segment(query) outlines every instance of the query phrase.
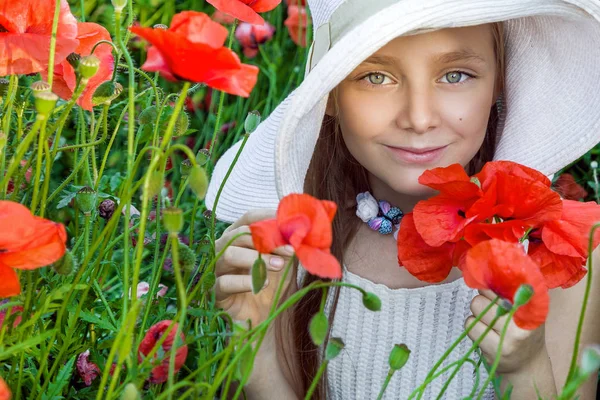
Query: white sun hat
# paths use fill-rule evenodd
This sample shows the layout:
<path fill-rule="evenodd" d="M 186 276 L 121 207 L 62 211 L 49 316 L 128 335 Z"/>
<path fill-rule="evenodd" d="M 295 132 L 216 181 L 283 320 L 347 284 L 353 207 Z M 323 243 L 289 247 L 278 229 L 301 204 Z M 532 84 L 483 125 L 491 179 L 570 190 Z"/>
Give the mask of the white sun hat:
<path fill-rule="evenodd" d="M 322 124 L 329 92 L 334 88 L 365 59 L 396 37 L 446 28 L 469 26 L 503 21 L 505 29 L 506 79 L 503 97 L 504 104 L 495 159 L 510 160 L 526 165 L 551 175 L 580 157 L 600 142 L 600 0 L 307 0 L 313 19 L 315 38 L 311 47 L 306 77 L 300 86 L 284 100 L 250 137 L 223 189 L 216 210 L 212 210 L 218 190 L 240 146 L 240 141 L 223 155 L 215 167 L 206 198 L 207 207 L 215 212 L 219 220 L 233 222 L 250 209 L 263 208 L 276 209 L 281 198 L 288 194 L 302 192 L 306 174 Z"/>

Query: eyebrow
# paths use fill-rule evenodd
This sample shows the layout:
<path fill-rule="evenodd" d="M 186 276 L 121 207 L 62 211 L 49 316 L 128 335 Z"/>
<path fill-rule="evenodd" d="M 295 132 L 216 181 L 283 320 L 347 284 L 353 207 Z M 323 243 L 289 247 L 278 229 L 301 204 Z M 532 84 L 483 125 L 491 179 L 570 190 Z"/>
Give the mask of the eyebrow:
<path fill-rule="evenodd" d="M 468 47 L 454 51 L 442 53 L 433 56 L 433 61 L 440 64 L 447 64 L 460 61 L 470 61 L 487 64 L 487 61 L 481 56 Z M 366 64 L 387 65 L 385 66 L 395 65 L 399 60 L 394 56 L 373 54 L 361 63 Z"/>

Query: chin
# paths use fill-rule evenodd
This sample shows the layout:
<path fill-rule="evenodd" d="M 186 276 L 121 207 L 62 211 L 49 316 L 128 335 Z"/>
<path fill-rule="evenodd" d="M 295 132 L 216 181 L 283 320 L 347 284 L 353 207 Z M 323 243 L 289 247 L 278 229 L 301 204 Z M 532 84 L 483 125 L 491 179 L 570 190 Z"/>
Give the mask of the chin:
<path fill-rule="evenodd" d="M 432 196 L 436 194 L 435 190 L 428 187 L 421 185 L 418 181 L 418 177 L 422 174 L 420 173 L 415 176 L 402 176 L 401 178 L 395 177 L 392 183 L 391 187 L 395 192 L 404 194 L 404 195 L 416 197 L 428 197 Z"/>

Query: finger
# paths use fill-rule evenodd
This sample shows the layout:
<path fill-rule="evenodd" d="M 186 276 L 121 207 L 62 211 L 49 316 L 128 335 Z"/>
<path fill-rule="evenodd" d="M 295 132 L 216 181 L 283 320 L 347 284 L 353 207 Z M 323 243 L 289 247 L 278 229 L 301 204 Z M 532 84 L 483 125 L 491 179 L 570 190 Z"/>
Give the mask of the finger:
<path fill-rule="evenodd" d="M 488 290 L 480 289 L 482 290 L 478 290 L 479 294 L 491 300 L 493 300 L 497 297 L 498 297 L 492 290 Z"/>
<path fill-rule="evenodd" d="M 255 222 L 276 217 L 276 210 L 272 209 L 254 209 L 248 211 L 241 217 L 226 229 L 225 232 L 233 230 L 241 226 L 248 225 Z"/>
<path fill-rule="evenodd" d="M 231 244 L 231 246 L 243 247 L 247 248 L 254 249 L 254 246 L 252 238 L 250 234 L 250 228 L 247 226 L 240 226 L 228 232 L 224 232 L 222 236 L 216 241 L 215 245 L 217 251 L 221 251 L 233 238 L 241 234 L 245 234 L 236 238 Z"/>
<path fill-rule="evenodd" d="M 230 246 L 225 251 L 216 266 L 215 273 L 217 277 L 222 275 L 239 273 L 239 270 L 242 269 L 244 274 L 248 274 L 248 271 L 259 257 L 259 253 L 255 250 L 234 246 Z M 275 255 L 262 255 L 268 270 L 277 271 L 282 270 L 285 265 L 286 260 L 282 257 Z"/>
<path fill-rule="evenodd" d="M 496 331 L 490 329 L 478 345 L 484 353 L 491 355 L 495 355 L 497 348 L 498 348 L 500 336 Z M 472 341 L 475 342 L 482 337 L 488 326 L 480 321 L 478 321 L 468 332 L 467 334 Z M 471 315 L 465 322 L 465 329 L 474 322 L 475 318 Z"/>
<path fill-rule="evenodd" d="M 482 295 L 476 295 L 471 302 L 470 307 L 472 314 L 476 317 L 481 315 L 480 321 L 484 323 L 485 325 L 490 326 L 497 314 L 498 306 L 494 304 L 486 313 L 482 315 L 483 311 L 490 305 L 492 301 L 488 298 Z M 494 324 L 493 329 L 498 332 L 501 332 L 507 317 L 502 315 Z"/>
<path fill-rule="evenodd" d="M 216 301 L 221 301 L 233 295 L 252 291 L 252 277 L 248 275 L 225 275 L 217 278 L 214 287 Z M 264 287 L 268 285 L 269 282 L 267 278 Z"/>

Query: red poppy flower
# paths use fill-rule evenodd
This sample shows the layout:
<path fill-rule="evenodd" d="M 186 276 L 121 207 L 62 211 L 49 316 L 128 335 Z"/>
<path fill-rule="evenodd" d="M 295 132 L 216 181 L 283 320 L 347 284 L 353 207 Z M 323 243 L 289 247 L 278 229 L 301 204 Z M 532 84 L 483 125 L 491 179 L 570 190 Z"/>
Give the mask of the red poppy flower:
<path fill-rule="evenodd" d="M 244 22 L 240 23 L 235 32 L 235 36 L 236 38 L 242 46 L 244 55 L 249 58 L 254 58 L 258 53 L 258 46 L 266 42 L 272 38 L 275 31 L 275 28 L 267 22 L 261 25 L 255 25 Z"/>
<path fill-rule="evenodd" d="M 223 46 L 228 34 L 227 29 L 210 19 L 206 14 L 192 11 L 187 11 L 174 15 L 170 29 L 165 30 L 148 28 L 130 27 L 131 31 L 139 35 L 153 45 L 148 49 L 147 59 L 142 68 L 147 71 L 158 71 L 166 79 L 175 81 L 180 79 L 204 83 L 211 87 L 231 94 L 248 97 L 257 80 L 258 67 L 241 63 L 239 57 L 231 50 Z"/>
<path fill-rule="evenodd" d="M 13 324 L 13 328 L 17 327 L 19 325 L 22 320 L 22 318 L 21 314 L 23 310 L 23 306 L 15 306 L 11 308 L 11 313 L 8 317 L 16 315 L 14 318 Z M 7 309 L 4 309 L 0 311 L 0 329 L 1 331 L 7 313 Z M 0 305 L 4 302 L 0 301 Z"/>
<path fill-rule="evenodd" d="M 549 308 L 549 296 L 546 284 L 537 264 L 525 253 L 522 245 L 493 239 L 481 243 L 469 250 L 466 255 L 465 265 L 463 269 L 465 283 L 472 288 L 482 290 L 491 290 L 499 296 L 513 303 L 515 293 L 522 284 L 528 284 L 533 288 L 534 294 L 528 303 L 520 307 L 514 316 L 514 323 L 522 329 L 533 330 L 543 324 L 546 319 Z"/>
<path fill-rule="evenodd" d="M 554 288 L 559 286 L 566 288 L 572 286 L 581 280 L 586 272 L 584 265 L 588 257 L 588 242 L 592 226 L 600 221 L 600 206 L 593 202 L 581 202 L 569 200 L 564 200 L 562 214 L 560 219 L 546 223 L 539 229 L 532 231 L 529 237 L 529 252 L 531 256 L 540 266 L 549 287 Z M 593 244 L 594 249 L 600 244 L 600 231 L 596 231 Z"/>
<path fill-rule="evenodd" d="M 97 72 L 88 82 L 85 89 L 77 102 L 81 107 L 87 110 L 92 110 L 92 96 L 97 87 L 102 83 L 111 78 L 114 65 L 114 59 L 112 53 L 112 47 L 107 44 L 100 44 L 94 52 L 94 54 L 100 61 L 100 66 Z M 78 32 L 77 37 L 79 44 L 74 52 L 81 56 L 87 56 L 91 54 L 91 50 L 99 41 L 103 40 L 112 41 L 109 32 L 103 27 L 95 23 L 77 23 Z M 76 88 L 76 75 L 73 67 L 66 59 L 59 64 L 55 66 L 54 75 L 53 91 L 59 96 L 66 100 L 71 98 Z M 47 77 L 47 68 L 43 73 L 44 79 Z"/>
<path fill-rule="evenodd" d="M 166 382 L 168 378 L 169 364 L 171 350 L 174 344 L 176 331 L 178 327 L 178 324 L 169 320 L 163 320 L 152 326 L 147 332 L 140 344 L 138 350 L 138 358 L 140 363 L 145 355 L 147 356 L 171 324 L 174 325 L 167 337 L 162 344 L 162 353 L 159 349 L 155 354 L 154 359 L 162 358 L 159 365 L 152 369 L 149 382 L 155 384 Z M 188 347 L 185 343 L 184 333 L 180 333 L 181 342 L 176 350 L 174 370 L 176 374 L 183 365 L 187 357 Z"/>
<path fill-rule="evenodd" d="M 62 257 L 66 249 L 66 231 L 63 225 L 41 218 L 33 216 L 27 208 L 20 204 L 8 201 L 0 201 L 0 297 L 7 297 L 16 295 L 20 293 L 20 284 L 15 269 L 35 269 L 53 263 Z"/>
<path fill-rule="evenodd" d="M 289 6 L 294 6 L 292 5 L 299 6 L 306 6 L 306 0 L 286 0 L 286 4 Z"/>
<path fill-rule="evenodd" d="M 94 363 L 89 360 L 90 350 L 88 349 L 77 357 L 76 365 L 77 371 L 80 377 L 84 382 L 86 386 L 91 386 L 93 380 L 97 378 L 100 373 L 99 367 Z"/>
<path fill-rule="evenodd" d="M 276 218 L 253 223 L 250 227 L 254 244 L 259 253 L 268 254 L 278 247 L 289 244 L 293 247 L 300 262 L 306 270 L 312 274 L 325 278 L 342 278 L 342 271 L 339 262 L 329 251 L 332 244 L 332 229 L 331 224 L 337 209 L 336 204 L 330 201 L 320 200 L 306 194 L 290 194 L 282 199 L 278 208 Z"/>
<path fill-rule="evenodd" d="M 287 28 L 291 38 L 292 38 L 293 42 L 302 47 L 306 47 L 307 45 L 306 35 L 308 26 L 311 24 L 305 7 L 301 6 L 291 5 L 288 8 L 288 16 L 284 23 Z"/>
<path fill-rule="evenodd" d="M 588 194 L 584 187 L 577 183 L 573 175 L 566 173 L 560 175 L 554 183 L 555 190 L 565 199 L 570 200 L 580 200 L 586 198 Z"/>
<path fill-rule="evenodd" d="M 10 400 L 11 398 L 11 393 L 9 388 L 5 381 L 0 377 L 0 400 Z"/>
<path fill-rule="evenodd" d="M 420 280 L 431 283 L 441 282 L 447 277 L 453 266 L 463 267 L 464 262 L 464 256 L 470 246 L 466 241 L 461 240 L 454 243 L 448 242 L 436 247 L 431 246 L 425 242 L 417 230 L 414 223 L 413 213 L 408 213 L 403 217 L 398 236 L 398 259 L 399 265 L 407 269 L 407 271 Z"/>
<path fill-rule="evenodd" d="M 0 76 L 37 73 L 47 68 L 48 64 L 50 43 L 55 5 L 55 1 L 23 0 L 0 0 Z M 77 47 L 77 23 L 75 18 L 71 13 L 67 0 L 61 0 L 55 51 L 55 63 L 61 63 Z"/>
<path fill-rule="evenodd" d="M 212 5 L 218 10 L 234 17 L 241 21 L 260 25 L 264 23 L 264 20 L 258 13 L 270 11 L 277 7 L 280 4 L 281 0 L 207 0 L 208 3 Z"/>

